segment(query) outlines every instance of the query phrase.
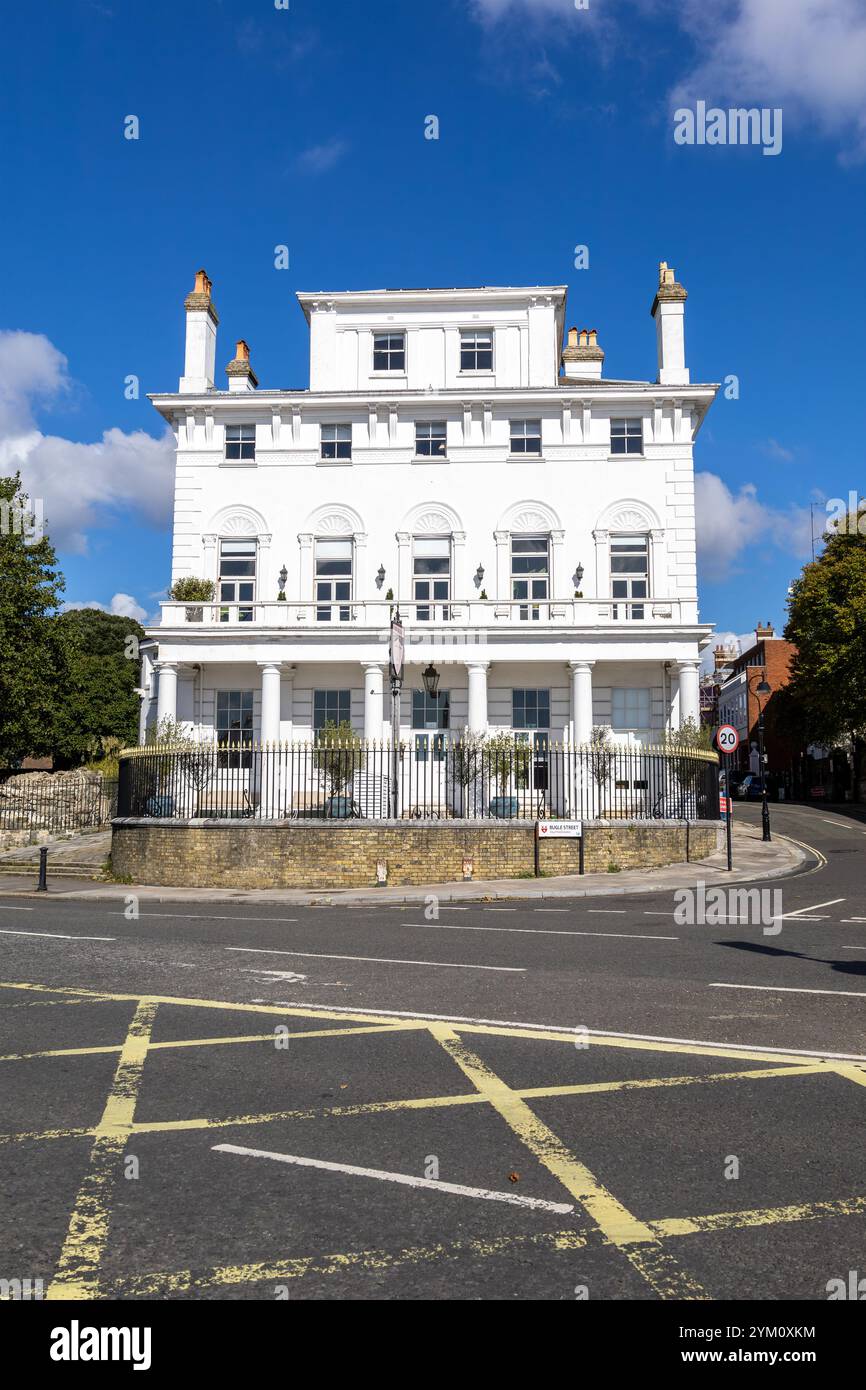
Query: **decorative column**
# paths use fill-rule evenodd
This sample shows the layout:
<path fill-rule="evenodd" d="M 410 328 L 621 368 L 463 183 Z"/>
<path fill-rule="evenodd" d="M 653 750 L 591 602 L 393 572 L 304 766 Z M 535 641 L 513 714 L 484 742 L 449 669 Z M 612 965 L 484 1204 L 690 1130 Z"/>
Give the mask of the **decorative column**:
<path fill-rule="evenodd" d="M 211 579 L 216 583 L 218 579 L 216 550 L 217 546 L 217 534 L 202 534 L 202 541 L 203 567 L 202 578 Z M 217 599 L 220 594 L 216 593 Z"/>
<path fill-rule="evenodd" d="M 510 578 L 510 558 L 509 553 L 510 531 L 495 531 L 494 536 L 496 547 L 496 591 L 494 596 L 499 604 L 504 604 L 510 601 L 511 595 L 509 582 Z"/>
<path fill-rule="evenodd" d="M 606 601 L 610 599 L 611 593 L 610 564 L 610 532 L 604 529 L 593 531 L 595 546 L 596 574 L 596 598 Z"/>
<path fill-rule="evenodd" d="M 157 708 L 157 719 L 160 725 L 166 718 L 176 723 L 177 703 L 177 677 L 178 667 L 177 663 L 161 661 L 157 663 L 158 681 Z"/>
<path fill-rule="evenodd" d="M 280 754 L 274 746 L 279 743 L 280 727 L 280 680 L 281 666 L 279 662 L 259 661 L 258 665 L 261 671 L 261 718 L 260 737 L 261 749 L 259 754 L 253 753 L 253 769 L 249 786 L 258 789 L 260 812 L 267 817 L 277 817 L 280 813 Z"/>
<path fill-rule="evenodd" d="M 488 725 L 487 698 L 487 673 L 490 662 L 468 662 L 467 666 L 468 676 L 468 728 L 471 733 L 486 733 Z"/>
<path fill-rule="evenodd" d="M 281 666 L 280 662 L 258 661 L 258 665 L 261 671 L 261 726 L 260 735 L 262 743 L 277 743 L 280 737 L 280 690 Z"/>
<path fill-rule="evenodd" d="M 257 536 L 257 591 L 259 602 L 265 602 L 270 603 L 276 601 L 276 589 L 272 587 L 271 578 L 270 549 L 273 535 L 265 533 Z"/>
<path fill-rule="evenodd" d="M 366 741 L 381 741 L 383 733 L 384 707 L 383 690 L 383 664 L 375 662 L 364 662 L 364 737 Z"/>
<path fill-rule="evenodd" d="M 561 528 L 550 531 L 550 597 L 552 602 L 560 601 L 566 596 L 562 588 L 562 550 L 565 532 Z M 570 590 L 567 596 L 571 597 Z"/>
<path fill-rule="evenodd" d="M 568 663 L 572 674 L 572 732 L 573 742 L 577 745 L 589 744 L 593 723 L 592 671 L 594 663 L 585 661 L 572 661 Z"/>
<path fill-rule="evenodd" d="M 396 537 L 398 545 L 398 557 L 397 584 L 395 597 L 397 602 L 408 603 L 410 599 L 411 581 L 410 569 L 411 565 L 411 538 L 408 532 L 397 532 Z"/>
<path fill-rule="evenodd" d="M 352 593 L 355 601 L 359 600 L 364 601 L 368 598 L 367 545 L 368 535 L 364 532 L 355 532 L 352 538 L 353 542 L 353 558 Z"/>
<path fill-rule="evenodd" d="M 299 560 L 299 603 L 304 604 L 310 603 L 314 599 L 313 586 L 313 533 L 299 533 L 298 538 L 300 551 Z M 299 617 L 306 617 L 306 610 L 299 610 Z"/>
<path fill-rule="evenodd" d="M 660 528 L 652 528 L 649 532 L 649 557 L 650 597 L 656 600 L 665 600 L 669 597 L 668 588 L 668 581 L 664 571 L 664 530 Z"/>
<path fill-rule="evenodd" d="M 681 728 L 689 719 L 698 725 L 700 718 L 699 683 L 699 670 L 700 664 L 697 660 L 680 662 L 678 666 L 679 684 L 679 724 Z"/>
<path fill-rule="evenodd" d="M 465 531 L 453 531 L 452 536 L 452 567 L 451 586 L 452 600 L 460 606 L 469 598 L 468 587 L 466 583 L 464 562 L 465 558 L 465 547 L 466 535 Z"/>

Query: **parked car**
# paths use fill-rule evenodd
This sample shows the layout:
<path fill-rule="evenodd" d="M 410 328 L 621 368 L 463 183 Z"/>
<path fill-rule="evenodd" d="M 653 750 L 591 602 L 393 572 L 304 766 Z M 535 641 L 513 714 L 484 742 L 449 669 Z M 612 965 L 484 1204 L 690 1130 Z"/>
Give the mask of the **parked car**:
<path fill-rule="evenodd" d="M 765 793 L 765 781 L 759 776 L 751 773 L 746 775 L 736 788 L 736 794 L 740 799 L 749 800 L 762 800 Z"/>
<path fill-rule="evenodd" d="M 725 770 L 719 771 L 719 787 L 720 795 L 725 796 L 727 793 L 728 779 L 730 779 L 730 785 L 733 794 L 737 794 L 739 786 L 748 774 L 738 770 L 734 770 L 729 773 Z"/>

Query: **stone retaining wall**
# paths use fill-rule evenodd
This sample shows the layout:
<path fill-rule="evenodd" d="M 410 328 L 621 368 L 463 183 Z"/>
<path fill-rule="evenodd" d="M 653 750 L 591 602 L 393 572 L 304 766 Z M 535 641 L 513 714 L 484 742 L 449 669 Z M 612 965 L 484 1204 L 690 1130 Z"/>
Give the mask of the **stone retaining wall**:
<path fill-rule="evenodd" d="M 245 888 L 330 888 L 371 886 L 377 883 L 377 863 L 384 861 L 390 885 L 418 885 L 464 879 L 464 861 L 470 861 L 472 879 L 533 877 L 534 871 L 534 824 L 525 822 L 457 821 L 333 821 L 257 822 L 228 820 L 184 821 L 121 819 L 113 821 L 112 866 L 115 875 L 130 882 L 166 886 Z M 705 857 L 721 846 L 723 830 L 719 822 L 619 821 L 586 823 L 584 827 L 585 872 L 600 872 L 661 866 Z M 541 875 L 578 874 L 579 843 L 575 839 L 541 840 L 539 850 Z"/>

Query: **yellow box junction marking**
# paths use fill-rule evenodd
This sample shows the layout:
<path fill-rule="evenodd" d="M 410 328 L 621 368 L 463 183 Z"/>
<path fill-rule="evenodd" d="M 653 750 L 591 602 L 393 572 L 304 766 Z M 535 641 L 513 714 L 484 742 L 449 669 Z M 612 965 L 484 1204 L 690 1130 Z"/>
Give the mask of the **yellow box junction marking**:
<path fill-rule="evenodd" d="M 92 1138 L 89 1164 L 75 1202 L 55 1274 L 47 1292 L 48 1299 L 80 1299 L 199 1292 L 252 1282 L 299 1278 L 305 1273 L 336 1274 L 353 1269 L 379 1270 L 469 1254 L 486 1257 L 524 1246 L 561 1250 L 577 1250 L 596 1239 L 618 1250 L 660 1298 L 705 1299 L 707 1294 L 662 1245 L 664 1241 L 694 1234 L 866 1213 L 866 1197 L 649 1221 L 638 1220 L 589 1170 L 527 1105 L 532 1098 L 600 1094 L 655 1088 L 829 1073 L 866 1085 L 866 1069 L 854 1063 L 733 1047 L 628 1039 L 599 1034 L 582 1035 L 582 1045 L 748 1061 L 760 1065 L 751 1069 L 551 1086 L 511 1088 L 465 1043 L 464 1033 L 574 1044 L 575 1035 L 566 1032 L 495 1024 L 450 1023 L 339 1010 L 132 994 L 7 982 L 0 989 L 63 998 L 30 998 L 29 1005 L 124 1002 L 137 1006 L 124 1043 L 7 1054 L 0 1062 L 115 1053 L 120 1054 L 102 1117 L 97 1125 L 0 1135 L 0 1143 L 61 1138 Z M 564 1186 L 590 1219 L 586 1230 L 439 1243 L 395 1252 L 370 1250 L 309 1256 L 202 1270 L 166 1271 L 115 1279 L 99 1275 L 109 1235 L 112 1194 L 130 1135 L 220 1129 L 275 1122 L 465 1106 L 489 1105 L 542 1165 Z M 135 1122 L 135 1106 L 148 1051 L 273 1041 L 274 1032 L 152 1042 L 152 1028 L 159 1005 L 265 1015 L 280 1023 L 293 1017 L 345 1025 L 287 1033 L 293 1042 L 316 1038 L 417 1031 L 433 1037 L 472 1085 L 471 1092 L 212 1118 Z"/>

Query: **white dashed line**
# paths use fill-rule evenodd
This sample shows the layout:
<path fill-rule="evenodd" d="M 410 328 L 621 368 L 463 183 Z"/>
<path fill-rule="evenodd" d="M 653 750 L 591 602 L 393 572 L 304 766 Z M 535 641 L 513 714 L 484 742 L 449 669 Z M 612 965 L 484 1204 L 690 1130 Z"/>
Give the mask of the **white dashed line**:
<path fill-rule="evenodd" d="M 431 961 L 360 957 L 351 955 L 343 955 L 258 948 L 229 947 L 225 950 L 236 952 L 257 954 L 280 955 L 303 958 L 313 958 L 371 963 L 389 963 L 402 965 L 423 966 L 439 968 L 457 968 L 493 971 L 504 973 L 526 973 L 526 967 L 503 967 L 462 963 L 431 962 Z"/>

